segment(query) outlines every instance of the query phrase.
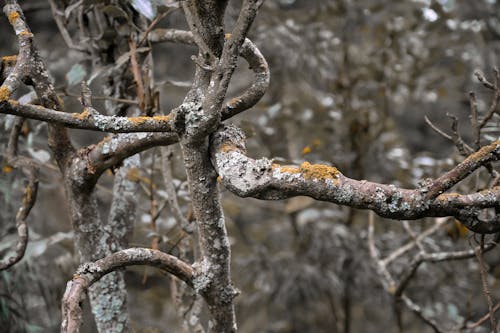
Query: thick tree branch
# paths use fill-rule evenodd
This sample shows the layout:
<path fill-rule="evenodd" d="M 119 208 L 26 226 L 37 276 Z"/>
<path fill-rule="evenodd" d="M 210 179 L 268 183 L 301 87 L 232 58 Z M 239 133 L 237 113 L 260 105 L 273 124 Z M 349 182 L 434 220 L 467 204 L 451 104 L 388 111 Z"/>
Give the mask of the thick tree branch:
<path fill-rule="evenodd" d="M 259 101 L 268 89 L 270 81 L 270 71 L 266 60 L 254 43 L 247 38 L 242 45 L 240 51 L 240 55 L 248 62 L 250 69 L 254 72 L 255 78 L 250 87 L 248 87 L 242 95 L 235 97 L 230 100 L 223 106 L 221 116 L 222 120 L 228 119 L 241 112 L 251 108 Z M 176 42 L 193 45 L 194 41 L 192 32 L 172 29 L 155 29 L 148 35 L 151 42 Z"/>
<path fill-rule="evenodd" d="M 21 206 L 16 215 L 16 225 L 18 236 L 18 240 L 16 246 L 14 255 L 10 257 L 0 260 L 0 270 L 6 269 L 12 266 L 18 262 L 23 258 L 27 245 L 29 235 L 29 231 L 27 223 L 27 218 L 36 200 L 38 188 L 38 173 L 39 169 L 35 162 L 28 158 L 17 156 L 17 144 L 19 135 L 24 121 L 22 118 L 18 118 L 13 127 L 9 139 L 6 158 L 8 168 L 21 168 L 27 180 L 27 184 L 25 188 Z"/>
<path fill-rule="evenodd" d="M 173 117 L 169 115 L 149 117 L 144 116 L 132 117 L 106 116 L 89 107 L 85 108 L 82 113 L 72 113 L 62 112 L 36 105 L 28 104 L 21 104 L 14 100 L 5 100 L 0 102 L 0 113 L 10 114 L 27 118 L 44 121 L 50 124 L 55 124 L 69 128 L 83 129 L 97 131 L 113 133 L 150 132 L 169 132 L 173 131 Z"/>
<path fill-rule="evenodd" d="M 222 179 L 223 184 L 234 193 L 243 197 L 249 196 L 261 199 L 272 200 L 282 199 L 300 195 L 305 195 L 320 200 L 361 209 L 369 209 L 381 216 L 396 219 L 417 219 L 425 217 L 456 216 L 467 228 L 479 233 L 495 233 L 500 231 L 500 218 L 497 213 L 500 206 L 500 188 L 498 187 L 467 195 L 446 193 L 435 196 L 427 193 L 441 192 L 459 182 L 483 164 L 498 160 L 500 156 L 500 142 L 495 142 L 485 146 L 448 172 L 434 181 L 430 180 L 422 188 L 412 189 L 403 189 L 390 185 L 354 180 L 344 176 L 336 168 L 325 165 L 313 165 L 305 162 L 300 166 L 283 166 L 264 158 L 256 160 L 246 156 L 244 134 L 237 128 L 230 126 L 223 126 L 212 137 L 211 151 L 212 161 Z M 497 208 L 493 218 L 481 218 L 481 211 L 477 208 Z"/>
<path fill-rule="evenodd" d="M 81 304 L 89 287 L 104 276 L 109 273 L 128 266 L 137 265 L 146 265 L 156 267 L 179 278 L 187 284 L 193 286 L 194 271 L 192 267 L 188 264 L 171 255 L 156 250 L 140 248 L 129 248 L 115 253 L 97 261 L 81 265 L 71 281 L 69 281 L 63 298 L 62 315 L 63 319 L 62 323 L 61 332 L 74 333 L 78 332 L 82 322 L 82 313 Z"/>
<path fill-rule="evenodd" d="M 201 261 L 199 265 L 199 274 L 194 282 L 195 291 L 199 293 L 205 298 L 212 316 L 211 320 L 213 324 L 209 331 L 211 333 L 217 333 L 221 332 L 230 333 L 236 331 L 236 320 L 233 299 L 237 296 L 238 292 L 231 282 L 230 271 L 230 257 L 231 251 L 226 229 L 225 222 L 217 186 L 217 176 L 209 159 L 208 140 L 203 140 L 206 142 L 188 143 L 181 142 L 185 166 L 192 200 L 193 210 L 197 222 L 201 253 Z"/>

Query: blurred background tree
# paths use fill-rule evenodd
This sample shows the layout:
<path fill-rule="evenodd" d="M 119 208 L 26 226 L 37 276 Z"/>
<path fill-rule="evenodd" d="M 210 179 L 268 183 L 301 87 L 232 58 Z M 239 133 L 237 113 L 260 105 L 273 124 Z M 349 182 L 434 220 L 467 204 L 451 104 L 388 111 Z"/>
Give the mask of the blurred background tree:
<path fill-rule="evenodd" d="M 489 78 L 500 51 L 500 4 L 493 0 L 414 0 L 391 2 L 379 0 L 267 0 L 261 10 L 250 36 L 268 60 L 271 71 L 271 87 L 262 101 L 252 110 L 232 120 L 247 132 L 249 150 L 253 156 L 275 157 L 295 163 L 309 161 L 334 163 L 346 176 L 408 187 L 417 186 L 419 180 L 439 175 L 462 159 L 452 143 L 434 132 L 424 119 L 426 115 L 435 125 L 451 134 L 449 113 L 457 117 L 463 139 L 472 142 L 468 91 L 476 90 L 480 110 L 486 109 L 492 94 L 472 75 L 478 69 Z M 222 195 L 233 249 L 233 280 L 243 293 L 236 299 L 240 332 L 433 332 L 432 328 L 398 303 L 383 289 L 367 244 L 369 213 L 299 197 L 277 202 L 238 198 L 227 191 Z M 64 200 L 64 193 L 44 139 L 46 124 L 28 121 L 23 138 L 29 154 L 47 166 L 41 172 L 40 195 L 31 217 L 31 240 L 25 260 L 0 276 L 0 326 L 11 332 L 58 332 L 60 323 L 60 301 L 65 284 L 77 267 Z M 487 313 L 478 261 L 474 258 L 464 261 L 422 265 L 405 291 L 420 304 L 424 312 L 447 328 L 459 330 L 467 322 L 474 322 Z M 120 60 L 117 52 L 114 58 L 89 58 L 65 46 L 47 1 L 30 1 L 22 4 L 41 52 L 67 105 L 78 104 L 79 81 L 90 78 L 95 95 L 112 95 L 108 91 L 100 91 L 107 67 Z M 136 223 L 132 246 L 151 246 L 154 239 L 162 250 L 179 254 L 186 250 L 182 234 L 166 204 L 168 195 L 162 178 L 160 149 L 153 149 L 141 154 L 141 167 L 132 176 L 139 185 Z M 163 275 L 141 266 L 126 272 L 132 327 L 138 331 L 178 332 L 181 328 L 174 299 L 179 293 L 175 284 L 166 285 Z M 160 45 L 153 50 L 154 78 L 159 87 L 160 108 L 169 109 L 181 102 L 195 67 L 189 56 L 195 52 L 192 46 Z M 475 244 L 471 234 L 450 218 L 440 222 L 442 226 L 392 263 L 391 270 L 397 277 L 421 249 L 432 252 L 467 250 Z M 388 255 L 436 223 L 436 218 L 406 225 L 377 217 L 376 244 L 381 254 Z M 5 168 L 0 178 L 0 194 L 4 209 L 0 213 L 0 252 L 10 248 L 16 237 L 9 238 L 22 184 L 16 174 Z M 189 215 L 189 197 L 180 155 L 174 148 L 172 160 L 175 186 L 183 213 Z M 486 254 L 488 280 L 494 299 L 499 299 L 500 257 L 497 250 Z M 126 21 L 105 31 L 101 39 L 78 41 L 91 45 L 93 50 L 103 50 L 119 36 Z M 111 200 L 113 177 L 112 172 L 100 179 L 98 192 L 103 214 L 108 211 Z M 186 28 L 182 12 L 167 12 L 159 27 Z M 500 130 L 498 113 L 488 123 L 482 133 L 484 141 L 498 140 Z M 229 95 L 236 95 L 247 84 L 250 71 L 238 68 Z M 72 137 L 80 146 L 93 142 L 100 134 L 75 130 Z M 4 152 L 12 117 L 1 117 L 0 154 Z M 15 54 L 15 37 L 5 34 L 0 44 L 2 55 Z M 461 187 L 485 188 L 488 178 L 485 170 Z M 103 12 L 107 18 L 133 14 L 133 9 L 124 14 L 111 1 Z M 68 9 L 79 1 L 54 1 L 70 20 Z M 239 1 L 230 2 L 228 21 L 235 20 Z M 488 321 L 466 332 L 488 332 Z M 80 33 L 75 22 L 69 21 L 69 32 L 74 37 Z M 0 28 L 8 32 L 8 21 L 1 17 Z M 89 332 L 96 330 L 90 323 L 83 329 Z"/>

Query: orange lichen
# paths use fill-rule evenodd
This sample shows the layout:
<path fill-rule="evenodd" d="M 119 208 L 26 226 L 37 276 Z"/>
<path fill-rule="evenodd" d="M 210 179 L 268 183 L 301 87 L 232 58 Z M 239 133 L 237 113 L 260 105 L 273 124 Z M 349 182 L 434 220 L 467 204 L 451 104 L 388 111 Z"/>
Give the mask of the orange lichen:
<path fill-rule="evenodd" d="M 14 24 L 16 21 L 20 16 L 20 14 L 16 11 L 12 12 L 8 14 L 8 19 L 11 24 Z"/>
<path fill-rule="evenodd" d="M 88 118 L 91 114 L 86 108 L 82 113 L 73 113 L 72 116 L 80 120 L 84 120 Z"/>
<path fill-rule="evenodd" d="M 152 116 L 153 120 L 160 121 L 167 121 L 171 120 L 172 116 L 170 114 L 168 115 L 153 116 L 153 118 Z"/>
<path fill-rule="evenodd" d="M 281 166 L 277 164 L 273 164 L 272 168 L 279 168 L 279 171 L 283 173 L 297 174 L 300 173 L 300 169 L 298 167 L 292 166 Z"/>
<path fill-rule="evenodd" d="M 278 164 L 273 164 L 271 168 L 279 168 L 279 171 L 283 173 L 296 174 L 300 174 L 306 179 L 337 179 L 340 173 L 335 167 L 319 164 L 311 164 L 308 162 L 303 162 L 300 167 L 292 166 L 281 166 Z"/>
<path fill-rule="evenodd" d="M 14 55 L 10 56 L 6 56 L 2 57 L 2 61 L 5 65 L 10 66 L 15 65 L 15 64 L 17 60 L 17 55 Z"/>
<path fill-rule="evenodd" d="M 228 101 L 228 103 L 227 103 L 230 108 L 236 107 L 241 101 L 241 99 L 237 97 L 235 97 Z"/>
<path fill-rule="evenodd" d="M 145 123 L 145 122 L 153 120 L 154 121 L 162 122 L 164 121 L 168 121 L 172 118 L 171 117 L 170 115 L 163 115 L 161 116 L 157 116 L 151 117 L 145 116 L 131 117 L 127 119 L 131 122 L 131 123 L 136 125 Z"/>
<path fill-rule="evenodd" d="M 238 150 L 238 149 L 234 144 L 230 143 L 225 143 L 220 147 L 220 151 L 226 153 L 233 151 Z"/>
<path fill-rule="evenodd" d="M 500 140 L 497 140 L 488 145 L 484 146 L 480 149 L 474 153 L 470 155 L 469 156 L 466 160 L 469 160 L 478 161 L 489 154 L 494 150 L 500 145 Z"/>
<path fill-rule="evenodd" d="M 308 162 L 303 162 L 300 167 L 300 171 L 304 176 L 304 178 L 323 179 L 334 179 L 338 178 L 339 172 L 335 167 L 319 164 L 311 164 Z"/>
<path fill-rule="evenodd" d="M 19 34 L 19 36 L 26 37 L 33 37 L 33 34 L 27 30 L 22 30 Z"/>
<path fill-rule="evenodd" d="M 440 196 L 440 197 L 449 198 L 454 198 L 462 196 L 458 193 L 452 192 L 450 193 L 445 193 Z"/>
<path fill-rule="evenodd" d="M 10 91 L 9 87 L 5 86 L 1 86 L 0 89 L 0 101 L 4 101 L 8 99 L 9 99 L 10 95 Z"/>

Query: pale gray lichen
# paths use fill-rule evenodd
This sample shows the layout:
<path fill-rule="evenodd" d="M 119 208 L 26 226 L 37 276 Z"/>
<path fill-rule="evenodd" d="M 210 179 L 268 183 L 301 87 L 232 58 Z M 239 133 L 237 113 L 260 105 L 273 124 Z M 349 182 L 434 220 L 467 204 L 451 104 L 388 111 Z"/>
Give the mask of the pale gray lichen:
<path fill-rule="evenodd" d="M 82 275 L 88 273 L 97 273 L 102 271 L 101 267 L 96 264 L 92 262 L 88 262 L 80 265 L 76 272 L 78 275 Z"/>

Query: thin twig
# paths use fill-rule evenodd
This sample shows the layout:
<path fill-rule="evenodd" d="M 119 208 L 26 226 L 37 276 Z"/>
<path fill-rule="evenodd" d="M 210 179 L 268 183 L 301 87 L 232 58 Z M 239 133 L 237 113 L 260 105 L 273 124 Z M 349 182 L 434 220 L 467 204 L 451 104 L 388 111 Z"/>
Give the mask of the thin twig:
<path fill-rule="evenodd" d="M 486 298 L 489 310 L 489 317 L 491 325 L 491 333 L 497 333 L 496 324 L 494 313 L 495 312 L 490 290 L 489 285 L 487 279 L 487 270 L 483 255 L 484 251 L 484 240 L 485 236 L 481 234 L 480 246 L 476 248 L 475 252 L 480 266 L 481 282 L 482 280 L 483 291 Z"/>

